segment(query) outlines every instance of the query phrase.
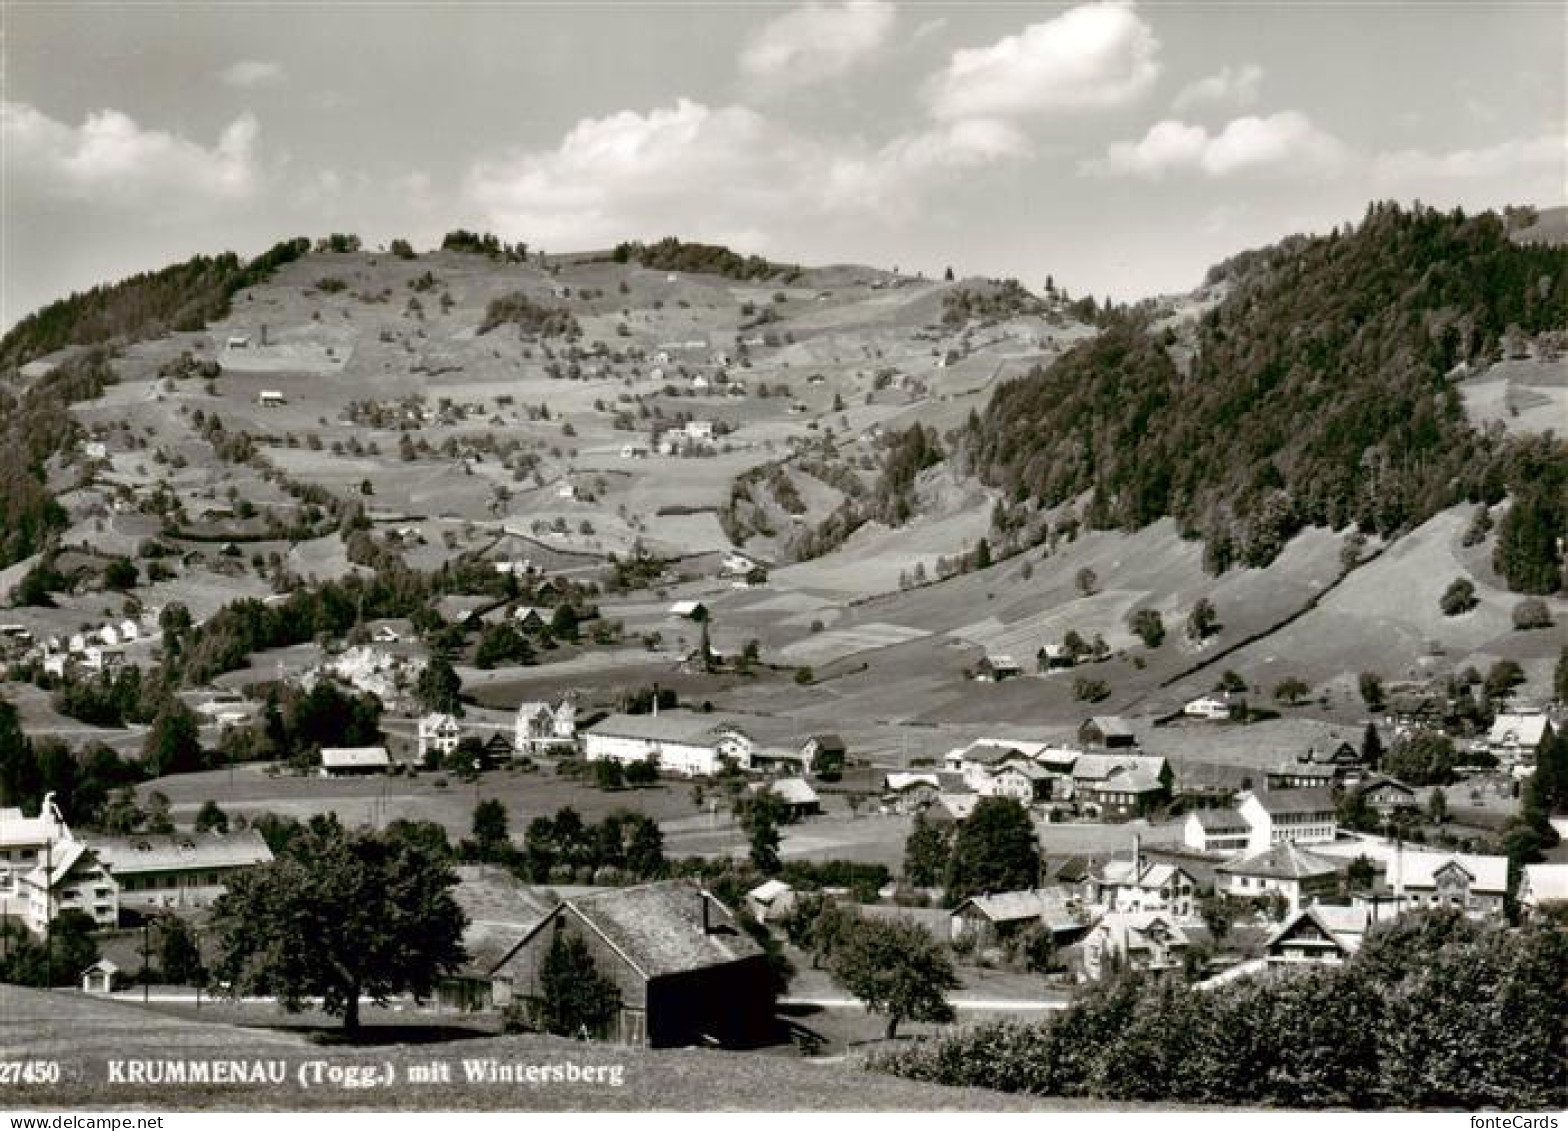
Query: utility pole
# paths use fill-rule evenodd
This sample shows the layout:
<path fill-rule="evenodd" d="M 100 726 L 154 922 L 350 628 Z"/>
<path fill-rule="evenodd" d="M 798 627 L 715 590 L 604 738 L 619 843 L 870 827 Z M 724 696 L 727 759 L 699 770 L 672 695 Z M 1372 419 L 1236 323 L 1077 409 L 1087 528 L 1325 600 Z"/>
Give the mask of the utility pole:
<path fill-rule="evenodd" d="M 142 931 L 143 935 L 143 962 L 142 971 L 143 1001 L 144 1005 L 148 1003 L 149 997 L 150 915 L 144 913 L 142 917 L 143 921 Z"/>
<path fill-rule="evenodd" d="M 44 881 L 45 885 L 44 891 L 46 924 L 46 989 L 52 987 L 52 943 L 53 897 L 52 834 L 46 840 L 46 864 Z"/>

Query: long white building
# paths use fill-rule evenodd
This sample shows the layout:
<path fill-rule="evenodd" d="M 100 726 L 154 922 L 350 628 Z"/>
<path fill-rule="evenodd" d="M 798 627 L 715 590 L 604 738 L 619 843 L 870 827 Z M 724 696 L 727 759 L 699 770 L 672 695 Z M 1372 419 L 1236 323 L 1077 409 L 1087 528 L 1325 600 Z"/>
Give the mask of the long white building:
<path fill-rule="evenodd" d="M 736 723 L 720 716 L 684 711 L 671 711 L 646 715 L 613 714 L 584 731 L 585 756 L 589 761 L 612 760 L 627 764 L 652 760 L 662 772 L 692 777 L 717 775 L 730 760 L 741 770 L 750 770 L 755 743 Z"/>

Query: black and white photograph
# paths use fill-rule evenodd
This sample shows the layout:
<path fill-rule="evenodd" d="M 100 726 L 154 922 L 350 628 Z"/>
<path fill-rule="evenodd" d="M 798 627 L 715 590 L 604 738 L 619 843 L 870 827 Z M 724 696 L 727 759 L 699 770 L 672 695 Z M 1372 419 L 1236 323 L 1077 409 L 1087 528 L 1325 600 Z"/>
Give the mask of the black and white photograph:
<path fill-rule="evenodd" d="M 277 0 L 0 0 L 0 1109 L 12 1127 L 146 1129 L 232 1125 L 265 1112 L 475 1124 L 500 1113 L 1041 1113 L 1069 1129 L 1145 1113 L 1188 1119 L 1448 1113 L 1452 1127 L 1552 1131 L 1568 1109 L 1568 8 L 1559 0 L 803 0 Z"/>

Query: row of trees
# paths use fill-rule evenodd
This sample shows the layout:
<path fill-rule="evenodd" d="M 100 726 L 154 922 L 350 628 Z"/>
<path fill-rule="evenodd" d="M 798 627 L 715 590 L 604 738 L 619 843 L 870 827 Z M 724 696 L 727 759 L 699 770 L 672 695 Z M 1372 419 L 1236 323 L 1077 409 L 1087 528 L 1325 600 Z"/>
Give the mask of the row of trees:
<path fill-rule="evenodd" d="M 945 1085 L 1112 1100 L 1319 1108 L 1557 1109 L 1568 1103 L 1568 1066 L 1561 1054 L 1568 1026 L 1561 999 L 1568 972 L 1568 931 L 1555 922 L 1535 922 L 1521 930 L 1473 922 L 1456 911 L 1435 911 L 1376 926 L 1348 965 L 1242 979 L 1196 990 L 1175 979 L 1126 974 L 1096 989 L 1047 1023 L 994 1023 L 940 1037 L 873 1059 L 874 1068 Z"/>

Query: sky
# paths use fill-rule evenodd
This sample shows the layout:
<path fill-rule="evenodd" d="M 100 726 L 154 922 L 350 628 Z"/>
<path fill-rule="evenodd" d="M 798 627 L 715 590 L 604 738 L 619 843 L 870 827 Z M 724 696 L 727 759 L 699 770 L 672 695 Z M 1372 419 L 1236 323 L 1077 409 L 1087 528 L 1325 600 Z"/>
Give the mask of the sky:
<path fill-rule="evenodd" d="M 559 253 L 674 235 L 804 264 L 854 262 L 913 271 L 1006 277 L 1124 300 L 1196 287 L 1209 265 L 1248 247 L 1358 219 L 1374 198 L 1470 209 L 1568 201 L 1568 8 L 1560 3 L 1131 2 L 1051 3 L 408 3 L 48 4 L 0 3 L 0 326 L 66 293 L 205 252 L 257 253 L 283 237 L 354 231 L 372 248 L 397 236 L 427 248 L 458 226 Z"/>

